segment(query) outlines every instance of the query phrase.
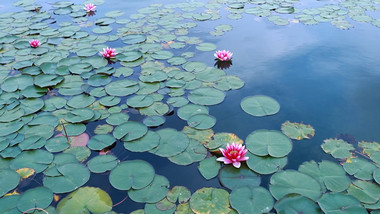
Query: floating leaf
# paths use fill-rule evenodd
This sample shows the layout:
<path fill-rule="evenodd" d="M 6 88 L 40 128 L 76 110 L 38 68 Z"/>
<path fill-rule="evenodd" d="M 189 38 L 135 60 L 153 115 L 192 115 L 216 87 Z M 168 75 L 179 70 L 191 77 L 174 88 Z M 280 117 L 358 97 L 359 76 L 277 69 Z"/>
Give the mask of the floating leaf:
<path fill-rule="evenodd" d="M 113 205 L 111 197 L 104 191 L 102 189 L 94 187 L 83 187 L 71 193 L 59 202 L 57 206 L 57 210 L 59 213 L 66 214 L 72 213 L 73 211 L 87 213 L 105 213 L 112 210 L 112 205 Z"/>
<path fill-rule="evenodd" d="M 145 152 L 150 150 L 158 146 L 160 142 L 160 135 L 153 131 L 148 130 L 148 132 L 142 137 L 138 139 L 126 142 L 124 142 L 124 148 L 133 152 Z"/>
<path fill-rule="evenodd" d="M 186 187 L 182 186 L 174 186 L 167 194 L 167 198 L 170 202 L 175 203 L 177 202 L 181 204 L 186 202 L 190 199 L 191 195 L 191 193 Z"/>
<path fill-rule="evenodd" d="M 378 168 L 377 166 L 372 163 L 367 161 L 367 160 L 359 158 L 351 158 L 349 162 L 345 162 L 343 165 L 344 170 L 349 174 L 359 179 L 367 180 L 371 180 L 372 178 L 373 171 Z"/>
<path fill-rule="evenodd" d="M 282 124 L 281 129 L 282 132 L 287 136 L 292 139 L 300 140 L 304 139 L 308 139 L 314 136 L 315 132 L 315 130 L 310 125 L 306 125 L 302 123 L 292 123 L 288 121 L 286 121 L 286 122 Z"/>
<path fill-rule="evenodd" d="M 197 214 L 215 213 L 222 214 L 227 214 L 229 213 L 231 209 L 229 207 L 229 195 L 227 191 L 222 189 L 212 188 L 203 188 L 198 190 L 191 196 L 190 203 L 191 210 Z"/>
<path fill-rule="evenodd" d="M 17 204 L 17 208 L 22 212 L 24 212 L 32 208 L 38 207 L 39 208 L 44 209 L 48 207 L 51 203 L 53 200 L 53 195 L 52 191 L 48 188 L 44 187 L 34 187 L 36 188 L 29 189 L 22 194 Z"/>
<path fill-rule="evenodd" d="M 206 88 L 208 87 L 204 88 L 201 88 L 190 91 L 188 97 L 189 101 L 190 101 L 195 104 L 204 105 L 215 105 L 220 103 L 224 101 L 225 96 L 224 92 L 221 91 L 217 89 L 211 88 Z"/>
<path fill-rule="evenodd" d="M 276 208 L 277 213 L 299 213 L 318 214 L 322 214 L 322 212 L 317 204 L 312 200 L 306 197 L 296 194 L 288 194 L 278 201 L 276 203 L 274 206 L 275 210 Z"/>
<path fill-rule="evenodd" d="M 168 158 L 170 161 L 179 165 L 188 165 L 193 163 L 199 161 L 203 160 L 207 155 L 207 150 L 203 145 L 203 144 L 198 141 L 194 139 L 190 139 L 190 141 L 189 145 L 186 149 L 186 150 L 178 154 L 179 155 L 172 156 Z"/>
<path fill-rule="evenodd" d="M 353 196 L 363 203 L 373 204 L 378 202 L 380 199 L 380 194 L 379 196 L 380 189 L 379 185 L 376 184 L 371 182 L 359 180 L 354 180 L 356 181 L 353 181 L 349 188 L 347 190 L 348 194 Z"/>
<path fill-rule="evenodd" d="M 211 130 L 213 129 L 202 130 L 198 130 L 187 126 L 186 125 L 182 131 L 183 132 L 190 138 L 200 141 L 200 142 L 205 144 L 205 143 L 209 142 L 214 134 L 215 133 Z"/>
<path fill-rule="evenodd" d="M 211 152 L 220 152 L 219 149 L 220 148 L 224 148 L 229 144 L 235 143 L 236 144 L 243 144 L 243 140 L 242 140 L 236 135 L 232 133 L 217 133 L 213 136 L 213 140 L 212 140 L 205 145 Z"/>
<path fill-rule="evenodd" d="M 269 155 L 273 157 L 283 157 L 287 155 L 292 149 L 292 144 L 291 140 L 286 137 L 285 135 L 278 131 L 274 130 L 256 130 L 247 136 L 246 142 L 246 146 L 248 150 L 252 153 L 256 155 L 263 156 Z"/>
<path fill-rule="evenodd" d="M 215 124 L 216 123 L 216 119 L 212 116 L 205 114 L 197 114 L 190 117 L 187 122 L 190 127 L 203 130 L 206 129 L 212 128 Z"/>
<path fill-rule="evenodd" d="M 53 156 L 51 153 L 44 150 L 35 150 L 31 151 L 25 151 L 23 152 L 14 159 L 12 160 L 10 164 L 10 168 L 16 170 L 22 168 L 30 168 L 34 169 L 37 173 L 39 173 L 46 169 L 48 164 L 50 164 L 53 160 Z"/>
<path fill-rule="evenodd" d="M 208 114 L 209 112 L 208 108 L 204 106 L 200 105 L 190 104 L 188 104 L 179 108 L 177 112 L 178 116 L 179 117 L 184 120 L 188 120 L 191 117 L 198 114 Z"/>
<path fill-rule="evenodd" d="M 254 186 L 259 186 L 261 182 L 260 176 L 245 166 L 241 166 L 240 168 L 236 168 L 232 166 L 228 165 L 222 168 L 219 172 L 219 179 L 222 185 L 232 190 L 238 188 L 249 185 Z"/>
<path fill-rule="evenodd" d="M 341 159 L 350 157 L 351 155 L 350 151 L 355 149 L 354 148 L 354 147 L 343 140 L 339 139 L 325 139 L 324 142 L 321 146 L 323 150 L 327 153 L 332 155 L 335 158 L 339 158 Z"/>
<path fill-rule="evenodd" d="M 43 181 L 44 186 L 48 187 L 49 188 L 55 193 L 63 193 L 70 192 L 80 187 L 86 183 L 89 179 L 90 177 L 90 173 L 88 169 L 84 165 L 77 163 L 69 163 L 57 167 L 57 169 L 60 174 L 59 176 L 46 176 Z"/>
<path fill-rule="evenodd" d="M 168 128 L 167 128 L 157 131 L 157 133 L 160 137 L 160 142 L 158 146 L 149 152 L 151 152 L 162 157 L 170 157 L 178 154 L 184 151 L 188 147 L 189 143 L 189 139 L 185 134 L 174 129 Z"/>
<path fill-rule="evenodd" d="M 216 161 L 217 157 L 213 156 L 202 160 L 199 164 L 198 169 L 201 174 L 205 179 L 209 180 L 217 176 L 220 168 L 220 162 L 218 162 Z"/>
<path fill-rule="evenodd" d="M 111 135 L 106 134 L 102 134 L 100 135 L 96 135 L 91 138 L 88 143 L 88 147 L 92 150 L 101 150 L 107 147 L 112 145 L 112 144 L 116 142 L 116 139 Z"/>
<path fill-rule="evenodd" d="M 169 181 L 163 176 L 159 175 L 155 175 L 153 181 L 147 186 L 143 188 L 135 190 L 136 189 L 129 189 L 128 194 L 131 199 L 132 200 L 136 202 L 145 203 L 155 203 L 159 201 L 165 197 L 169 190 Z"/>
<path fill-rule="evenodd" d="M 0 184 L 1 182 L 0 189 L 0 196 L 2 196 L 4 195 L 11 190 L 17 187 L 20 181 L 20 177 L 19 174 L 12 170 L 6 169 L 0 169 Z M 0 209 L 1 211 L 1 207 Z"/>
<path fill-rule="evenodd" d="M 87 164 L 90 171 L 94 173 L 103 173 L 116 167 L 118 163 L 118 159 L 115 156 L 111 155 L 99 155 L 89 160 Z"/>
<path fill-rule="evenodd" d="M 329 190 L 335 192 L 340 192 L 345 190 L 350 186 L 351 180 L 347 177 L 345 172 L 341 166 L 335 163 L 328 161 L 324 160 L 318 164 L 314 161 L 305 162 L 299 167 L 299 171 L 308 175 L 319 181 L 320 184 L 323 190 L 325 190 L 325 186 Z"/>
<path fill-rule="evenodd" d="M 240 213 L 246 213 L 255 214 L 268 213 L 273 207 L 274 200 L 268 190 L 262 187 L 242 186 L 233 189 L 230 195 L 230 199 L 231 207 L 235 209 Z"/>
<path fill-rule="evenodd" d="M 280 170 L 284 168 L 287 163 L 287 156 L 279 158 L 269 156 L 261 156 L 255 155 L 249 152 L 245 155 L 249 157 L 250 158 L 246 161 L 249 168 L 256 172 L 260 174 L 271 174 Z"/>
<path fill-rule="evenodd" d="M 284 171 L 280 171 L 276 173 L 271 177 L 270 182 L 269 189 L 273 196 L 278 200 L 288 194 L 292 193 L 296 193 L 302 195 L 311 199 L 315 201 L 321 196 L 321 189 L 320 185 L 316 180 L 309 176 L 303 173 L 297 171 L 291 170 Z"/>
<path fill-rule="evenodd" d="M 240 105 L 244 112 L 254 116 L 266 116 L 275 114 L 279 112 L 280 108 L 280 106 L 278 102 L 272 98 L 267 96 L 261 95 L 255 95 L 257 96 L 253 96 L 247 97 L 242 100 Z"/>
<path fill-rule="evenodd" d="M 148 130 L 146 126 L 138 122 L 132 121 L 128 121 L 116 127 L 113 132 L 113 136 L 117 139 L 121 139 L 124 141 L 129 141 L 137 139 L 143 136 L 147 133 Z"/>
<path fill-rule="evenodd" d="M 145 187 L 150 184 L 153 180 L 155 176 L 155 172 L 153 167 L 148 163 L 144 161 L 140 160 L 132 160 L 130 161 L 126 161 L 122 162 L 111 171 L 109 178 L 111 185 L 115 188 L 121 190 L 128 190 L 132 188 L 135 189 L 141 189 Z"/>
<path fill-rule="evenodd" d="M 349 195 L 348 195 L 341 193 L 327 193 L 322 196 L 318 201 L 318 203 L 323 212 L 327 214 L 343 213 L 347 213 L 364 214 L 368 213 L 366 210 L 360 203 L 357 199 Z"/>

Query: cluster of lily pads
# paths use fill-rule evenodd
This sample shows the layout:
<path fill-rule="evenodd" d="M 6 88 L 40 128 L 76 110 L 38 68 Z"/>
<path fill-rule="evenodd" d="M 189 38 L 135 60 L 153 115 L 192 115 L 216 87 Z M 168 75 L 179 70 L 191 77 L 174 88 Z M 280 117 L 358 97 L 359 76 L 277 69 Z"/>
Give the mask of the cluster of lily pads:
<path fill-rule="evenodd" d="M 52 11 L 47 11 L 32 0 L 21 0 L 13 3 L 23 11 L 0 14 L 0 157 L 0 213 L 71 213 L 75 211 L 87 213 L 114 213 L 112 196 L 99 187 L 84 186 L 94 172 L 108 175 L 109 183 L 116 189 L 128 192 L 128 197 L 135 202 L 145 203 L 145 208 L 132 213 L 268 213 L 274 209 L 279 213 L 303 212 L 310 213 L 332 213 L 339 209 L 359 213 L 379 209 L 379 144 L 375 142 L 362 142 L 358 145 L 364 150 L 358 151 L 365 159 L 353 156 L 354 147 L 342 140 L 328 139 L 322 146 L 323 150 L 344 162 L 343 167 L 330 161 L 306 162 L 297 170 L 283 170 L 293 146 L 291 139 L 300 140 L 314 136 L 314 130 L 311 126 L 287 121 L 281 126 L 281 130 L 255 130 L 245 140 L 248 160 L 238 168 L 215 161 L 220 155 L 219 149 L 233 143 L 242 145 L 244 141 L 232 133 L 215 133 L 212 129 L 217 119 L 209 114 L 209 106 L 220 104 L 224 101 L 227 91 L 240 89 L 245 84 L 239 77 L 227 74 L 224 70 L 209 66 L 204 62 L 190 60 L 198 51 L 207 51 L 211 56 L 217 47 L 213 43 L 203 42 L 201 38 L 187 35 L 197 25 L 197 21 L 214 20 L 220 18 L 219 9 L 225 7 L 232 13 L 227 17 L 238 18 L 246 4 L 256 4 L 256 9 L 246 9 L 245 12 L 263 16 L 253 12 L 265 8 L 270 14 L 296 10 L 288 9 L 298 1 L 243 1 L 239 2 L 219 1 L 211 3 L 189 2 L 165 5 L 155 4 L 141 9 L 129 19 L 119 18 L 125 14 L 118 10 L 105 13 L 105 17 L 97 17 L 96 12 L 74 2 L 60 1 L 52 4 Z M 192 193 L 184 186 L 171 187 L 168 178 L 156 173 L 151 164 L 142 160 L 121 160 L 111 152 L 115 143 L 122 143 L 129 152 L 148 152 L 165 158 L 178 165 L 188 165 L 199 162 L 199 171 L 206 180 L 217 177 L 226 189 L 206 187 Z M 268 96 L 257 95 L 244 98 L 240 107 L 248 114 L 256 117 L 275 115 L 280 109 L 279 103 Z M 177 129 L 165 127 L 165 116 L 174 112 L 181 119 L 187 122 L 187 126 Z M 108 47 L 105 43 L 114 45 L 118 54 L 110 61 L 98 53 Z M 23 188 L 35 175 L 41 175 L 42 181 L 41 187 Z M 229 25 L 217 25 L 211 35 L 221 35 L 233 28 Z M 262 188 L 260 175 L 271 175 L 269 190 Z M 104 0 L 84 1 L 99 8 Z M 87 129 L 87 124 L 97 124 L 93 134 Z M 134 120 L 134 115 L 142 116 L 143 120 Z M 346 172 L 357 180 L 351 181 Z M 99 154 L 87 160 L 94 153 Z"/>

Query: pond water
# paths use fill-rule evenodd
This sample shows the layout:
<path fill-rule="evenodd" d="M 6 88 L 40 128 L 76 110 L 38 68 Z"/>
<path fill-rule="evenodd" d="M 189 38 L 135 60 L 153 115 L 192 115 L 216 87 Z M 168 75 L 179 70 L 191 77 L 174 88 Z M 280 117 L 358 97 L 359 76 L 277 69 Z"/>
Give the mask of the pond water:
<path fill-rule="evenodd" d="M 158 3 L 152 0 L 136 1 L 104 0 L 86 1 L 44 1 L 23 0 L 0 3 L 0 138 L 0 213 L 89 213 L 186 213 L 294 213 L 298 212 L 323 213 L 380 213 L 380 144 L 376 142 L 380 139 L 380 76 L 379 15 L 380 1 L 301 1 L 292 0 L 192 1 L 182 2 L 169 0 Z M 216 151 L 233 142 L 245 143 L 250 159 L 238 169 L 214 160 L 222 155 Z M 233 53 L 232 62 L 218 62 L 213 55 L 216 50 L 228 50 Z M 98 53 L 105 47 L 116 48 L 117 57 L 108 61 Z M 256 98 L 262 94 L 267 101 L 253 100 L 257 107 L 242 108 L 244 98 Z M 90 15 L 83 10 L 84 3 L 95 3 L 97 11 Z M 36 48 L 30 48 L 28 41 L 39 38 L 41 45 Z M 21 168 L 32 171 L 30 177 L 20 172 Z M 281 108 L 270 113 L 265 112 L 277 105 Z M 148 124 L 161 120 L 165 121 L 157 126 Z M 312 132 L 302 129 L 302 124 L 308 125 Z M 256 116 L 257 111 L 266 113 Z"/>

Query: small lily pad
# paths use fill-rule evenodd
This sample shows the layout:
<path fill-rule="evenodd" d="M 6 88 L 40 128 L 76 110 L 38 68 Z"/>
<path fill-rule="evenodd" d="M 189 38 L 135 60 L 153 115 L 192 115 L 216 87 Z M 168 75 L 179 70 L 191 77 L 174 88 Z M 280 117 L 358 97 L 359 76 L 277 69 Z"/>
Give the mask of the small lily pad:
<path fill-rule="evenodd" d="M 230 199 L 231 207 L 238 211 L 240 213 L 246 213 L 255 214 L 268 213 L 273 207 L 274 201 L 269 191 L 262 187 L 241 186 L 233 189 L 230 195 Z"/>
<path fill-rule="evenodd" d="M 281 129 L 282 132 L 290 138 L 293 139 L 300 140 L 304 139 L 308 139 L 314 136 L 315 132 L 315 130 L 310 125 L 306 125 L 302 123 L 292 123 L 288 121 L 286 121 L 286 122 L 282 124 Z"/>
<path fill-rule="evenodd" d="M 116 167 L 118 163 L 118 159 L 115 156 L 111 155 L 99 155 L 97 156 L 96 156 L 90 160 L 89 160 L 87 164 L 90 171 L 94 173 L 103 173 L 107 171 L 111 170 Z"/>
<path fill-rule="evenodd" d="M 141 189 L 131 189 L 128 191 L 128 195 L 133 201 L 143 203 L 155 203 L 159 201 L 165 197 L 169 190 L 169 181 L 163 176 L 159 175 L 155 175 L 155 176 L 152 182 L 147 186 Z"/>
<path fill-rule="evenodd" d="M 350 144 L 340 139 L 326 139 L 322 145 L 321 146 L 322 148 L 326 153 L 330 154 L 335 158 L 339 158 L 341 159 L 350 157 L 351 155 L 350 151 L 355 149 L 354 148 L 351 144 Z"/>
<path fill-rule="evenodd" d="M 292 149 L 292 143 L 290 139 L 280 132 L 275 130 L 256 130 L 247 136 L 246 143 L 247 149 L 252 153 L 259 156 L 264 156 L 269 155 L 273 157 L 283 157 L 287 155 Z"/>
<path fill-rule="evenodd" d="M 190 200 L 190 206 L 192 211 L 196 213 L 210 213 L 227 214 L 232 210 L 228 207 L 230 206 L 229 201 L 229 195 L 227 191 L 222 189 L 214 188 L 206 188 L 208 187 L 197 190 L 194 194 L 193 194 Z"/>
<path fill-rule="evenodd" d="M 278 113 L 280 109 L 280 106 L 278 102 L 272 98 L 267 96 L 261 95 L 255 95 L 257 96 L 253 96 L 247 97 L 242 100 L 240 105 L 244 112 L 254 116 L 259 116 L 257 117 L 272 115 Z"/>
<path fill-rule="evenodd" d="M 261 182 L 261 180 L 260 176 L 245 166 L 242 166 L 238 169 L 230 165 L 229 165 L 222 167 L 219 173 L 219 179 L 222 185 L 232 190 L 238 188 L 249 185 L 254 186 L 259 186 Z"/>

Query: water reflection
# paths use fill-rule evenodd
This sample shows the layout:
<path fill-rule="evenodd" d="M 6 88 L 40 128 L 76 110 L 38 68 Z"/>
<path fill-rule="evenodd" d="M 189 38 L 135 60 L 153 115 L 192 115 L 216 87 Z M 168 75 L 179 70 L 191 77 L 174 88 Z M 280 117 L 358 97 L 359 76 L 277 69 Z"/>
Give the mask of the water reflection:
<path fill-rule="evenodd" d="M 226 69 L 230 68 L 230 67 L 232 64 L 232 60 L 226 61 L 222 61 L 215 59 L 216 62 L 215 62 L 214 66 L 218 68 L 219 69 L 225 70 Z"/>

